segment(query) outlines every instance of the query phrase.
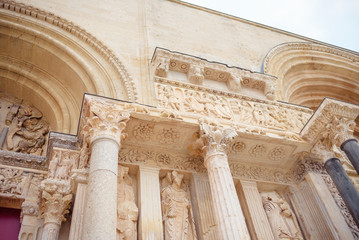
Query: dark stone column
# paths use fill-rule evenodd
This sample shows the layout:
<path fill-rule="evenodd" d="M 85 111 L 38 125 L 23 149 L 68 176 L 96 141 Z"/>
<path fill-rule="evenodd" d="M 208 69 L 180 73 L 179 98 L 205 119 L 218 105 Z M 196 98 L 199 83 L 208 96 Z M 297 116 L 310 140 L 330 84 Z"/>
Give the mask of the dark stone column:
<path fill-rule="evenodd" d="M 335 158 L 331 158 L 326 161 L 324 166 L 331 177 L 346 205 L 354 220 L 358 227 L 359 225 L 359 194 L 349 177 L 340 163 L 339 159 Z"/>
<path fill-rule="evenodd" d="M 354 168 L 359 175 L 359 147 L 356 139 L 348 139 L 342 143 L 340 147 L 345 153 L 348 158 L 351 162 Z"/>

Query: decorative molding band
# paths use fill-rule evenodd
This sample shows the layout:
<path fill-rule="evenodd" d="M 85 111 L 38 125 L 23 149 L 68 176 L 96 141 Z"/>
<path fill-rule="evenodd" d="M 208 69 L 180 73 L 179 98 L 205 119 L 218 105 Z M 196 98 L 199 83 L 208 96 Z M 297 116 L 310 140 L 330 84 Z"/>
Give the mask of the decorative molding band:
<path fill-rule="evenodd" d="M 66 31 L 82 40 L 88 44 L 107 60 L 116 70 L 121 77 L 124 83 L 130 101 L 137 101 L 137 91 L 135 85 L 135 83 L 123 64 L 115 54 L 108 47 L 85 30 L 71 22 L 60 17 L 56 16 L 52 13 L 47 12 L 34 7 L 12 1 L 4 0 L 0 0 L 0 8 L 11 11 L 15 12 L 32 17 L 58 27 Z"/>
<path fill-rule="evenodd" d="M 267 73 L 268 74 L 270 70 L 269 69 L 272 63 L 273 59 L 280 55 L 281 53 L 289 51 L 315 51 L 315 52 L 331 54 L 341 57 L 346 58 L 350 61 L 355 62 L 359 62 L 359 56 L 343 50 L 314 43 L 302 42 L 293 42 L 291 43 L 287 43 L 281 44 L 271 49 L 265 58 L 263 62 L 263 73 Z"/>
<path fill-rule="evenodd" d="M 19 167 L 36 169 L 41 170 L 47 170 L 47 162 L 46 157 L 40 156 L 21 153 L 0 150 L 0 164 Z"/>
<path fill-rule="evenodd" d="M 182 154 L 157 151 L 152 151 L 154 150 L 142 148 L 138 150 L 138 146 L 123 145 L 119 154 L 119 162 L 124 163 L 128 163 L 138 165 L 143 165 L 174 170 L 194 172 L 206 172 L 202 156 L 193 156 Z M 237 178 L 264 181 L 285 184 L 290 184 L 294 183 L 293 175 L 290 171 L 286 171 L 282 169 L 273 168 L 269 168 L 246 164 L 230 161 L 229 164 L 233 177 Z"/>
<path fill-rule="evenodd" d="M 276 78 L 272 76 L 260 73 L 253 72 L 248 70 L 237 67 L 230 67 L 224 64 L 213 62 L 200 58 L 159 48 L 156 48 L 152 62 L 155 69 L 154 73 L 156 77 L 162 77 L 167 78 L 169 71 L 184 73 L 187 77 L 187 81 L 197 85 L 205 85 L 207 80 L 215 81 L 219 85 L 227 89 L 227 91 L 234 92 L 241 92 L 241 88 L 249 88 L 258 90 L 263 93 L 261 97 L 265 99 L 274 100 L 274 96 L 276 85 Z"/>

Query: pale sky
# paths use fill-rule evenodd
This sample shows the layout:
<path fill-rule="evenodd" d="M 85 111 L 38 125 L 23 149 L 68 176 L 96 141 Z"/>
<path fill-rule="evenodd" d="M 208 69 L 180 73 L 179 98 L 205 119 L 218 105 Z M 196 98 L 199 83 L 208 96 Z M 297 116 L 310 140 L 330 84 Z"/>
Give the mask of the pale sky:
<path fill-rule="evenodd" d="M 359 52 L 359 0 L 186 0 L 184 1 L 242 18 L 290 32 L 344 48 Z"/>

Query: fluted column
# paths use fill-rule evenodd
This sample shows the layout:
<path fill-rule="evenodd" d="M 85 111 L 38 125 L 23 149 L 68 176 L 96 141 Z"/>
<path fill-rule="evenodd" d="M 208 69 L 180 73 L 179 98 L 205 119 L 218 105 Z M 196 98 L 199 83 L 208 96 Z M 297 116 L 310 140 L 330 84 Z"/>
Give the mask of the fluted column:
<path fill-rule="evenodd" d="M 216 126 L 211 126 L 202 122 L 201 127 L 201 137 L 204 145 L 202 149 L 204 152 L 204 164 L 207 169 L 213 201 L 215 215 L 219 229 L 219 237 L 224 240 L 243 239 L 250 239 L 249 235 L 242 211 L 239 202 L 229 166 L 226 152 L 227 144 L 237 135 L 234 129 L 223 129 Z"/>
<path fill-rule="evenodd" d="M 263 207 L 262 198 L 259 192 L 257 187 L 257 183 L 253 181 L 249 181 L 241 180 L 237 185 L 238 193 L 241 198 L 241 204 L 245 204 L 247 208 L 246 215 L 251 221 L 249 225 L 250 229 L 252 229 L 251 233 L 254 239 L 263 240 L 273 240 L 275 239 L 269 222 L 265 211 Z"/>
<path fill-rule="evenodd" d="M 91 149 L 90 165 L 87 192 L 87 200 L 85 208 L 83 239 L 90 240 L 116 240 L 117 207 L 117 185 L 118 163 L 118 154 L 121 144 L 126 135 L 122 132 L 126 126 L 126 123 L 129 119 L 129 113 L 118 111 L 113 104 L 109 104 L 104 102 L 94 101 L 90 101 L 85 103 L 88 107 L 89 116 L 87 116 L 86 123 L 83 129 L 84 140 L 88 142 Z"/>

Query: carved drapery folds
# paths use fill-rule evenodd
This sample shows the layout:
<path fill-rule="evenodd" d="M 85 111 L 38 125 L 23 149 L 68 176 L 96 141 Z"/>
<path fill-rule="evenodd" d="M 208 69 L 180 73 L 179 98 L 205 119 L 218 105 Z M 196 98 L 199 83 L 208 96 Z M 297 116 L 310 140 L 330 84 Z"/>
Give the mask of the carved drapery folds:
<path fill-rule="evenodd" d="M 137 228 L 138 212 L 138 208 L 135 201 L 135 192 L 134 185 L 132 177 L 128 173 L 129 167 L 119 166 L 119 171 L 117 191 L 117 231 L 120 239 L 133 240 L 137 240 Z"/>
<path fill-rule="evenodd" d="M 24 153 L 28 154 L 41 155 L 43 154 L 44 147 L 46 144 L 46 136 L 49 131 L 49 126 L 48 122 L 44 120 L 43 115 L 38 109 L 33 106 L 21 102 L 24 102 L 18 99 L 7 97 L 0 97 L 0 105 L 4 106 L 0 110 L 1 115 L 5 116 L 5 121 L 0 123 L 1 136 L 0 139 L 0 149 Z"/>
<path fill-rule="evenodd" d="M 263 206 L 268 218 L 275 240 L 285 239 L 302 240 L 303 238 L 296 218 L 288 203 L 284 199 L 284 198 L 280 196 L 277 192 L 273 191 L 274 192 L 265 192 L 261 193 L 262 198 Z"/>
<path fill-rule="evenodd" d="M 195 240 L 197 239 L 192 208 L 188 192 L 184 188 L 183 183 L 182 185 L 184 175 L 180 174 L 175 171 L 168 172 L 162 180 L 161 200 L 162 210 L 162 214 L 164 226 L 164 235 L 166 240 L 175 240 L 179 239 L 184 240 Z"/>
<path fill-rule="evenodd" d="M 126 122 L 130 119 L 130 114 L 113 104 L 107 103 L 103 101 L 95 100 L 87 100 L 86 104 L 87 108 L 85 112 L 85 116 L 86 121 L 83 128 L 84 140 L 91 144 L 96 138 L 103 136 L 110 137 L 119 143 L 128 135 L 122 132 L 126 126 Z"/>
<path fill-rule="evenodd" d="M 258 102 L 258 100 L 252 99 L 237 95 L 225 93 L 221 91 L 198 87 L 194 88 L 183 83 L 175 84 L 169 81 L 161 79 L 156 84 L 156 93 L 159 106 L 184 116 L 189 116 L 198 115 L 198 118 L 205 116 L 216 120 L 225 123 L 231 122 L 235 125 L 248 131 L 260 131 L 264 132 L 275 131 L 282 131 L 281 135 L 285 136 L 289 139 L 299 141 L 300 137 L 295 135 L 301 130 L 312 114 L 312 110 L 302 108 L 295 106 L 290 106 L 278 103 L 268 102 Z M 259 126 L 261 130 L 256 130 Z"/>

